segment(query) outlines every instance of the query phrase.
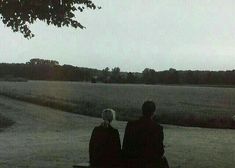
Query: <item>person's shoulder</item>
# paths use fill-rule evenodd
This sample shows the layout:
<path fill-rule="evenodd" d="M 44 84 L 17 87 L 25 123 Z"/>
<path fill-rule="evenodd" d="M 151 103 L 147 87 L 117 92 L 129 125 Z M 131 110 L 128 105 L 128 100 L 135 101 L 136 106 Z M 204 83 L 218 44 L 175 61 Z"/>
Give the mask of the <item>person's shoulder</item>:
<path fill-rule="evenodd" d="M 156 128 L 159 130 L 163 130 L 163 126 L 158 123 L 159 122 L 154 122 L 155 129 Z"/>
<path fill-rule="evenodd" d="M 138 125 L 138 120 L 130 120 L 129 122 L 128 120 L 126 127 L 129 127 L 127 128 L 132 127 Z"/>
<path fill-rule="evenodd" d="M 111 127 L 113 131 L 113 132 L 118 133 L 119 133 L 118 129 Z"/>
<path fill-rule="evenodd" d="M 96 126 L 95 125 L 94 130 L 101 129 L 101 126 Z"/>
<path fill-rule="evenodd" d="M 100 130 L 99 126 L 97 126 L 93 128 L 92 133 L 93 136 L 98 136 L 96 135 L 100 134 L 101 130 Z"/>
<path fill-rule="evenodd" d="M 93 132 L 95 132 L 103 130 L 103 127 L 101 126 L 95 126 L 93 130 Z"/>
<path fill-rule="evenodd" d="M 108 128 L 113 131 L 119 131 L 117 129 L 110 125 Z"/>
<path fill-rule="evenodd" d="M 118 129 L 115 128 L 111 126 L 109 127 L 109 131 L 112 135 L 113 134 L 119 135 L 119 133 Z"/>
<path fill-rule="evenodd" d="M 135 121 L 137 120 L 131 120 L 127 122 L 127 125 L 131 125 L 137 122 Z"/>

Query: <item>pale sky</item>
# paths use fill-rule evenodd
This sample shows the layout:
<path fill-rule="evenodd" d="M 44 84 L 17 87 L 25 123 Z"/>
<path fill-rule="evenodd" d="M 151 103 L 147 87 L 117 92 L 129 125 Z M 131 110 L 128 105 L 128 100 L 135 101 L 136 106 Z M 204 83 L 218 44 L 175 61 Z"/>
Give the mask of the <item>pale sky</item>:
<path fill-rule="evenodd" d="M 85 30 L 70 28 L 57 28 L 53 26 L 47 26 L 46 23 L 41 22 L 31 25 L 31 29 L 36 36 L 30 40 L 24 39 L 20 33 L 14 33 L 0 22 L 0 62 L 5 62 L 24 63 L 33 58 L 53 59 L 59 61 L 61 65 L 66 64 L 70 64 L 75 66 L 102 69 L 106 67 L 120 67 L 122 71 L 136 71 L 140 72 L 146 67 L 158 70 L 166 70 L 170 68 L 174 68 L 178 70 L 222 70 L 235 69 L 235 0 L 127 0 L 123 1 L 117 0 L 97 0 L 97 4 L 103 7 L 101 10 L 87 11 L 82 14 L 78 13 L 78 18 L 86 28 Z"/>

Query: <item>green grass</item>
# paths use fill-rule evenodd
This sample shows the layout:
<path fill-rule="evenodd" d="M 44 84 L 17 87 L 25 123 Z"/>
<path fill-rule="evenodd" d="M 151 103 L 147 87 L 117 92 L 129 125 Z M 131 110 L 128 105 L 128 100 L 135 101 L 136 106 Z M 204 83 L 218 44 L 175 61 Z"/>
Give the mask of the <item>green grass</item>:
<path fill-rule="evenodd" d="M 13 82 L 0 82 L 0 94 L 17 99 L 66 111 L 93 116 L 99 116 L 103 108 L 114 108 L 117 112 L 117 120 L 128 120 L 138 118 L 141 114 L 141 106 L 144 101 L 150 99 L 156 102 L 158 119 L 162 123 L 173 124 L 177 125 L 206 127 L 217 128 L 235 128 L 235 122 L 232 118 L 235 114 L 235 88 L 227 88 L 184 86 L 145 85 L 105 84 L 97 84 L 73 82 L 57 82 L 35 81 L 30 81 L 25 83 Z"/>

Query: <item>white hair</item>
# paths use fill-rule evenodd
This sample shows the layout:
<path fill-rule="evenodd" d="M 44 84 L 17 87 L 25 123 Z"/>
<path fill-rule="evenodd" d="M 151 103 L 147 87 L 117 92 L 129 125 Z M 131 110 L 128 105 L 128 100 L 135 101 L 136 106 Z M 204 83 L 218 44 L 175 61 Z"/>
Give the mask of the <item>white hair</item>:
<path fill-rule="evenodd" d="M 115 115 L 115 111 L 112 109 L 105 109 L 103 110 L 101 115 L 104 121 L 107 121 L 112 122 L 110 121 L 115 120 L 116 116 Z"/>
<path fill-rule="evenodd" d="M 231 117 L 233 118 L 232 119 L 235 121 L 235 115 Z"/>

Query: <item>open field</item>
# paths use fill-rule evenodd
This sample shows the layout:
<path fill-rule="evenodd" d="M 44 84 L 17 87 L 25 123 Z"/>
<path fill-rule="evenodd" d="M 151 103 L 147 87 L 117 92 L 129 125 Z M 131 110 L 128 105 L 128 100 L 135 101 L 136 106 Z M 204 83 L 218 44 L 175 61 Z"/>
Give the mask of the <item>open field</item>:
<path fill-rule="evenodd" d="M 141 105 L 145 99 L 153 99 L 157 104 L 157 108 L 159 120 L 164 123 L 188 126 L 214 127 L 221 128 L 235 128 L 235 122 L 232 118 L 235 114 L 235 88 L 198 87 L 192 86 L 177 86 L 151 85 L 99 84 L 73 82 L 57 82 L 35 81 L 31 81 L 27 82 L 0 82 L 0 94 L 13 98 L 59 109 L 71 112 L 93 116 L 99 116 L 101 110 L 108 107 L 117 110 L 117 118 L 120 120 L 126 120 L 138 117 L 141 113 Z"/>
<path fill-rule="evenodd" d="M 88 162 L 88 144 L 92 129 L 102 121 L 98 118 L 96 118 L 69 113 L 20 101 L 15 100 L 0 96 L 0 114 L 17 122 L 12 126 L 3 130 L 0 134 L 0 168 L 16 168 L 14 167 L 25 168 L 72 168 L 72 165 L 81 162 Z M 235 130 L 227 129 L 216 129 L 198 128 L 163 125 L 164 129 L 165 137 L 164 143 L 166 147 L 166 155 L 169 161 L 171 168 L 233 168 L 235 164 Z M 122 139 L 126 122 L 116 121 L 112 124 L 119 130 Z"/>

